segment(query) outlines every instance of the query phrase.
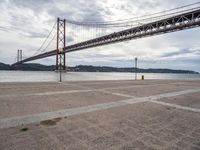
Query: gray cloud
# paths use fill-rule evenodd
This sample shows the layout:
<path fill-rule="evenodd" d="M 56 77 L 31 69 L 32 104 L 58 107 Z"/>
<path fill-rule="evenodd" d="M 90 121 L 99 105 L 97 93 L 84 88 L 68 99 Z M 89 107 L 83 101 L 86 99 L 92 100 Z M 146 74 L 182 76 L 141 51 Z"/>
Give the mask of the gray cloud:
<path fill-rule="evenodd" d="M 54 1 L 52 0 L 36 0 L 38 1 L 34 0 L 10 0 L 10 4 L 11 3 L 17 7 L 19 7 L 23 9 L 24 8 L 28 8 L 33 10 L 39 13 L 40 11 L 44 11 L 44 10 L 49 8 L 50 7 L 54 6 Z"/>
<path fill-rule="evenodd" d="M 66 38 L 66 41 L 70 43 L 74 41 L 74 40 L 73 36 L 68 35 Z"/>
<path fill-rule="evenodd" d="M 194 53 L 190 50 L 184 49 L 185 50 L 181 50 L 174 52 L 166 53 L 160 56 L 163 57 L 171 57 L 179 55 L 189 54 L 190 53 Z"/>
<path fill-rule="evenodd" d="M 7 32 L 9 32 L 10 29 L 8 27 L 0 26 L 0 30 Z"/>
<path fill-rule="evenodd" d="M 199 55 L 200 54 L 200 50 L 191 50 L 188 48 L 189 49 L 185 49 L 173 52 L 165 53 L 160 56 L 164 58 L 167 57 L 168 57 L 181 56 L 179 55 L 184 56 L 186 54 L 190 54 Z"/>
<path fill-rule="evenodd" d="M 44 33 L 36 33 L 36 32 L 32 32 L 30 31 L 28 34 L 28 35 L 24 35 L 24 36 L 26 36 L 31 38 L 45 38 L 46 36 L 45 32 Z M 22 35 L 23 35 L 23 34 Z"/>

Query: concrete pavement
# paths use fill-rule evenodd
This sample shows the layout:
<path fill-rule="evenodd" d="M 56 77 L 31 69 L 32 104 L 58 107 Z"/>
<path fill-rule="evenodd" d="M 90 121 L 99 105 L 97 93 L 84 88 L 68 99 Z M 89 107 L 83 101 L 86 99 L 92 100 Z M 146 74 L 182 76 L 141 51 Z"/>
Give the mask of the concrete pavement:
<path fill-rule="evenodd" d="M 89 150 L 96 149 L 126 150 L 133 149 L 200 149 L 200 81 L 181 81 L 159 80 L 148 80 L 144 81 L 93 81 L 54 83 L 0 83 L 0 149 L 61 149 L 80 150 L 87 149 Z"/>

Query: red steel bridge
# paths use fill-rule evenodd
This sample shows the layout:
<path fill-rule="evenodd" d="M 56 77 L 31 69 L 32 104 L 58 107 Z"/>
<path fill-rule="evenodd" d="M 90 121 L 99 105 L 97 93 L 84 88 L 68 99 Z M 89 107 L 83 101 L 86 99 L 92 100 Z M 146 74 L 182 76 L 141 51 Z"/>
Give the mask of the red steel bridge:
<path fill-rule="evenodd" d="M 56 55 L 56 70 L 66 70 L 65 58 L 65 54 L 67 53 L 105 45 L 130 40 L 151 36 L 188 29 L 198 27 L 200 26 L 200 3 L 196 3 L 189 5 L 185 6 L 174 9 L 144 16 L 139 19 L 130 19 L 114 21 L 106 22 L 80 22 L 63 19 L 58 18 L 56 23 L 54 27 L 57 25 L 56 31 L 56 35 L 53 37 L 57 37 L 56 42 L 55 49 L 48 51 L 42 51 L 42 53 L 23 59 L 19 59 L 14 65 L 18 65 L 27 62 L 48 57 Z M 70 24 L 74 26 L 70 29 L 73 29 L 80 34 L 79 29 L 85 29 L 87 35 L 92 28 L 93 32 L 95 29 L 95 36 L 92 38 L 87 36 L 81 41 L 66 46 L 66 28 L 69 28 L 65 24 L 69 25 Z M 104 33 L 104 35 L 100 34 L 97 34 L 97 31 L 100 31 Z M 75 26 L 80 26 L 77 30 L 75 27 Z"/>

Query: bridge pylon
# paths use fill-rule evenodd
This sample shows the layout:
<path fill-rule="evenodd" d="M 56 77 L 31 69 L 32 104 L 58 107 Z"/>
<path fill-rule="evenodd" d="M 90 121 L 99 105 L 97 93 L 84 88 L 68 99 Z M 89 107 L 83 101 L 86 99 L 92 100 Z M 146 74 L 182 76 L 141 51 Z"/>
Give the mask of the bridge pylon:
<path fill-rule="evenodd" d="M 65 45 L 65 36 L 66 38 L 65 31 L 65 27 L 66 21 L 64 18 L 63 20 L 59 18 L 57 18 L 57 43 L 56 48 L 57 52 L 56 55 L 56 70 L 59 71 L 65 71 L 66 69 L 65 58 L 66 60 L 65 55 L 64 49 Z"/>
<path fill-rule="evenodd" d="M 23 61 L 22 60 L 22 50 L 18 50 L 17 53 L 17 62 Z"/>

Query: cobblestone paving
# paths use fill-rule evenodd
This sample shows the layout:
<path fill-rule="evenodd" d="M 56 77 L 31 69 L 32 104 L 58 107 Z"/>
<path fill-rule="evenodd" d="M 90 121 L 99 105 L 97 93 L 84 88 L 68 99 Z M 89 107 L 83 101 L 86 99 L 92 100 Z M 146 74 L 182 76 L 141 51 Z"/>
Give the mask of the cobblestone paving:
<path fill-rule="evenodd" d="M 161 99 L 161 101 L 169 103 L 176 104 L 183 106 L 191 107 L 192 108 L 196 108 L 200 109 L 200 94 L 198 93 L 192 93 L 194 94 L 189 94 L 177 96 L 173 98 L 165 98 Z"/>
<path fill-rule="evenodd" d="M 148 103 L 143 103 L 120 107 L 120 109 L 116 108 L 84 114 L 66 118 L 57 119 L 58 121 L 53 124 L 49 123 L 32 124 L 30 125 L 0 130 L 0 148 L 3 149 L 56 149 L 81 149 L 79 150 L 88 149 L 104 149 L 119 150 L 146 149 L 200 149 L 200 113 L 194 113 L 167 107 L 147 102 Z M 28 129 L 25 131 L 21 130 L 23 129 Z"/>
<path fill-rule="evenodd" d="M 162 105 L 151 102 L 142 102 L 144 103 L 131 104 L 124 106 L 77 115 L 49 120 L 45 120 L 37 123 L 9 128 L 0 129 L 0 150 L 77 150 L 132 150 L 137 149 L 146 150 L 144 149 L 152 150 L 156 149 L 165 150 L 200 150 L 200 113 L 199 113 Z M 200 94 L 198 91 L 197 93 L 161 99 L 162 102 L 167 102 L 190 107 L 199 108 Z M 79 86 L 93 85 L 93 83 L 81 82 L 83 83 L 70 83 Z M 200 84 L 194 83 L 186 82 L 190 90 L 192 84 L 196 84 L 194 88 Z M 169 83 L 169 81 L 161 81 L 156 83 L 158 84 Z M 115 81 L 112 85 L 119 86 L 120 83 Z M 101 82 L 96 82 L 95 87 L 98 84 L 102 86 Z M 179 85 L 183 84 L 185 86 L 184 82 L 179 81 Z M 145 85 L 153 83 L 149 80 Z M 124 93 L 123 89 L 119 92 Z M 174 84 L 170 80 L 170 84 Z M 124 84 L 128 81 L 124 81 Z M 153 88 L 153 86 L 148 88 Z M 129 92 L 125 94 L 130 94 Z"/>
<path fill-rule="evenodd" d="M 81 92 L 81 91 L 78 93 L 70 93 L 57 95 L 48 95 L 30 96 L 26 96 L 20 95 L 22 96 L 8 97 L 0 97 L 0 118 L 11 117 L 25 115 L 38 113 L 45 112 L 49 112 L 59 110 L 65 108 L 71 108 L 84 106 L 115 101 L 126 99 L 126 97 L 118 96 L 111 94 L 99 91 Z"/>

